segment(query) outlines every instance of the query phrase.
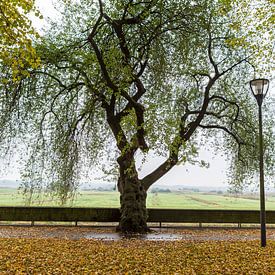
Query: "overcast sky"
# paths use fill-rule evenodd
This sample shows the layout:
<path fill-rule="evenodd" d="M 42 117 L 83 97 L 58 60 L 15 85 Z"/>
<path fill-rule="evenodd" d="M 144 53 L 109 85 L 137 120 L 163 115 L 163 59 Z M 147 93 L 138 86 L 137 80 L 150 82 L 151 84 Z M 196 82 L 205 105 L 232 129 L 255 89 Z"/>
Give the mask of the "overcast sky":
<path fill-rule="evenodd" d="M 210 168 L 201 168 L 189 165 L 183 166 L 176 166 L 161 179 L 156 184 L 175 185 L 198 186 L 206 186 L 221 187 L 226 188 L 227 186 L 225 174 L 226 174 L 227 164 L 224 158 L 220 156 L 215 156 L 214 152 L 210 152 L 205 149 L 207 148 L 202 148 L 200 154 L 200 158 L 210 163 Z M 57 14 L 52 5 L 52 0 L 37 0 L 37 4 L 41 12 L 44 16 L 44 20 L 40 20 L 36 18 L 33 20 L 35 27 L 41 30 L 42 27 L 45 23 L 45 19 L 48 17 L 52 17 Z M 150 158 L 148 162 L 144 165 L 141 172 L 141 176 L 145 175 L 162 163 L 163 159 L 159 158 Z M 0 178 L 7 178 L 14 179 L 19 177 L 18 173 L 16 169 Z"/>

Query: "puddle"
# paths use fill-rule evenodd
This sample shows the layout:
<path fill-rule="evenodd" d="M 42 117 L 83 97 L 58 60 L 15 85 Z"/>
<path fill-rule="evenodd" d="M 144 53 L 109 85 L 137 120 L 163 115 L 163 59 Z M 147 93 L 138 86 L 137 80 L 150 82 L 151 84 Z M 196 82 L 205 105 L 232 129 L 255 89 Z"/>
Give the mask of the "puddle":
<path fill-rule="evenodd" d="M 109 241 L 110 240 L 121 240 L 132 239 L 141 240 L 160 241 L 171 241 L 182 240 L 182 236 L 179 234 L 158 233 L 138 234 L 126 234 L 128 235 L 117 233 L 91 233 L 93 234 L 88 234 L 83 237 L 87 239 L 105 240 Z"/>
<path fill-rule="evenodd" d="M 88 234 L 83 236 L 83 238 L 88 239 L 105 240 L 119 240 L 123 239 L 118 235 L 120 234 L 112 233 L 91 233 L 93 234 Z"/>

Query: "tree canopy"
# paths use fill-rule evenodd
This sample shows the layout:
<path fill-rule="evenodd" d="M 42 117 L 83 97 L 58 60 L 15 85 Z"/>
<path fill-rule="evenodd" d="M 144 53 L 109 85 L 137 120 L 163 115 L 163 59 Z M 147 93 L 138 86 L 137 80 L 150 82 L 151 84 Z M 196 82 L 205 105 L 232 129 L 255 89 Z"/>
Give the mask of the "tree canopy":
<path fill-rule="evenodd" d="M 64 203 L 78 185 L 81 168 L 104 163 L 101 157 L 103 151 L 109 150 L 108 155 L 114 163 L 118 176 L 118 188 L 121 195 L 122 217 L 121 227 L 126 231 L 141 231 L 146 229 L 146 193 L 149 187 L 177 164 L 199 162 L 198 151 L 202 144 L 211 141 L 213 149 L 225 152 L 231 163 L 232 178 L 237 185 L 245 178 L 254 176 L 257 168 L 257 125 L 253 122 L 256 112 L 255 103 L 249 92 L 247 82 L 256 73 L 270 71 L 269 60 L 272 47 L 266 42 L 266 38 L 273 37 L 272 29 L 264 30 L 271 17 L 264 17 L 255 28 L 248 14 L 252 7 L 245 1 L 181 1 L 161 0 L 139 1 L 126 0 L 92 1 L 84 0 L 80 1 L 60 1 L 61 22 L 53 22 L 51 27 L 36 48 L 41 60 L 42 68 L 29 70 L 31 77 L 27 77 L 20 82 L 20 88 L 7 95 L 2 105 L 12 114 L 9 121 L 9 129 L 28 138 L 31 145 L 29 161 L 25 175 L 32 180 L 25 182 L 25 191 L 40 188 L 47 178 L 46 188 L 59 195 Z M 145 155 L 150 151 L 163 156 L 167 159 L 155 170 L 143 178 L 139 178 L 135 160 L 138 151 Z M 273 121 L 269 116 L 266 120 L 266 161 L 269 173 L 273 174 Z M 257 66 L 261 53 L 265 53 L 264 66 Z M 18 104 L 16 108 L 8 108 L 13 101 L 14 95 Z M 267 2 L 255 1 L 262 4 Z"/>

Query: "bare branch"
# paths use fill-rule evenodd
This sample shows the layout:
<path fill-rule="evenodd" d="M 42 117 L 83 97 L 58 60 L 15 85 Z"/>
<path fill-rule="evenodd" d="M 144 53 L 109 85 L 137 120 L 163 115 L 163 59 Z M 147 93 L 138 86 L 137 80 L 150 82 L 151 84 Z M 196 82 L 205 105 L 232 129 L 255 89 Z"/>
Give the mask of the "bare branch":
<path fill-rule="evenodd" d="M 219 75 L 218 65 L 215 63 L 212 52 L 212 40 L 213 42 L 211 34 L 209 31 L 209 36 L 208 51 L 208 55 L 210 62 L 214 68 L 215 72 L 215 75 Z"/>
<path fill-rule="evenodd" d="M 204 129 L 217 129 L 222 130 L 228 134 L 232 137 L 233 137 L 235 141 L 239 144 L 243 145 L 245 144 L 243 140 L 234 133 L 227 128 L 228 127 L 217 125 L 205 125 L 199 124 L 199 128 L 200 127 Z"/>
<path fill-rule="evenodd" d="M 240 107 L 239 106 L 235 101 L 229 100 L 221 96 L 213 95 L 215 96 L 210 97 L 210 101 L 215 100 L 219 100 L 223 102 L 227 103 L 231 105 L 234 105 L 237 109 L 237 110 L 234 120 L 233 119 L 232 124 L 237 121 L 240 111 Z"/>
<path fill-rule="evenodd" d="M 222 76 L 232 70 L 239 65 L 244 62 L 247 62 L 247 58 L 249 58 L 247 57 L 245 58 L 244 58 L 240 60 L 236 63 L 231 66 L 222 72 L 221 71 L 220 76 Z"/>

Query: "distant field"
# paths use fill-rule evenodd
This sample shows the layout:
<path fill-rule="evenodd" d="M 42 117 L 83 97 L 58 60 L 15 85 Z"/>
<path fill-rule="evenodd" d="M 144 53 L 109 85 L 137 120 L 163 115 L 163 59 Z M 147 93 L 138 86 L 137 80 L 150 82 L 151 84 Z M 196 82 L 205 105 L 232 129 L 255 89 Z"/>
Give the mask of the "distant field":
<path fill-rule="evenodd" d="M 197 209 L 240 209 L 255 210 L 259 209 L 259 200 L 252 197 L 241 197 L 237 198 L 224 195 L 191 192 L 189 193 L 181 193 L 173 192 L 171 193 L 149 193 L 147 199 L 147 207 L 152 208 Z M 82 191 L 77 194 L 76 199 L 72 202 L 67 204 L 66 206 L 82 207 L 119 207 L 119 193 L 115 192 L 102 192 Z M 20 206 L 27 205 L 22 195 L 16 189 L 0 188 L 0 206 Z M 34 205 L 55 206 L 59 205 L 58 200 L 47 197 L 40 201 L 35 201 Z M 275 210 L 275 197 L 267 197 L 266 206 L 266 210 Z"/>
<path fill-rule="evenodd" d="M 159 208 L 198 209 L 236 209 L 259 210 L 259 200 L 255 198 L 238 197 L 240 198 L 226 196 L 226 195 L 209 194 L 201 193 L 158 193 L 157 195 L 149 193 L 147 201 L 147 206 L 153 208 Z M 268 197 L 266 203 L 266 210 L 275 210 L 275 197 Z"/>

